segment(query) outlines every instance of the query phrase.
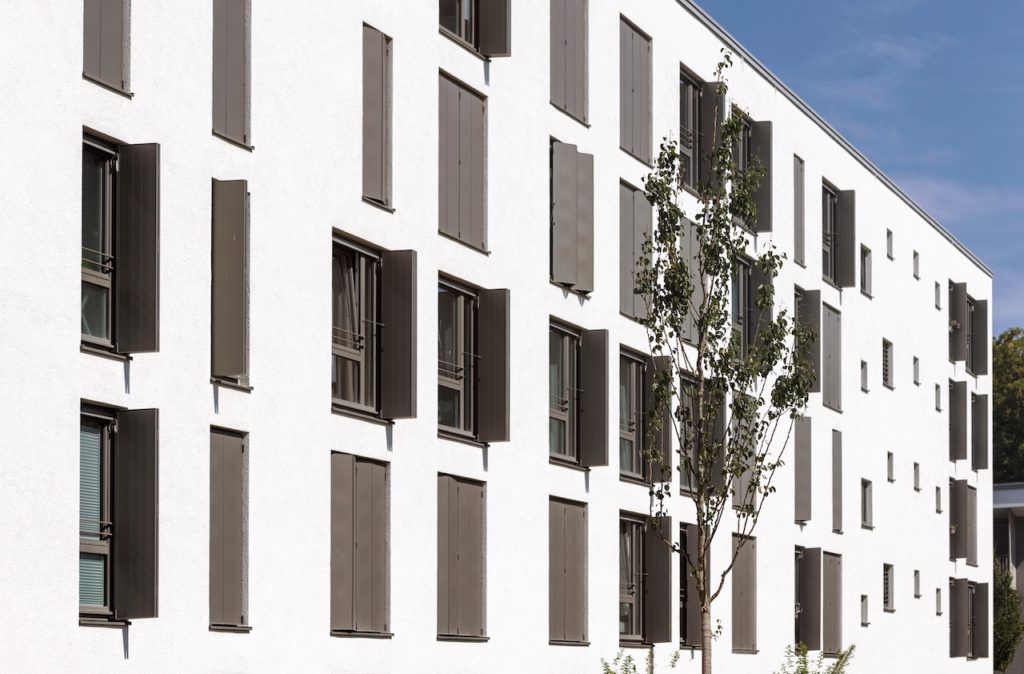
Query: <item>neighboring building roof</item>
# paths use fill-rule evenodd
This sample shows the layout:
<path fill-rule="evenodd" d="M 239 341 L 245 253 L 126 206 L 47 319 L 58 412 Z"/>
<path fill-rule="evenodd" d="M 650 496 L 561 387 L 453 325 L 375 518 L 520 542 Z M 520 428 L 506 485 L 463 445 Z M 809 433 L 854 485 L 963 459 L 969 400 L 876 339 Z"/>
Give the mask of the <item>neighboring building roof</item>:
<path fill-rule="evenodd" d="M 998 509 L 1003 508 L 1020 508 L 1024 507 L 1024 482 L 993 484 L 993 506 Z"/>
<path fill-rule="evenodd" d="M 843 147 L 871 173 L 888 187 L 937 231 L 991 278 L 993 274 L 990 268 L 905 193 L 880 169 L 848 141 L 762 63 L 747 50 L 713 18 L 692 0 L 677 0 L 677 2 L 708 28 L 731 49 L 739 55 L 832 138 Z"/>

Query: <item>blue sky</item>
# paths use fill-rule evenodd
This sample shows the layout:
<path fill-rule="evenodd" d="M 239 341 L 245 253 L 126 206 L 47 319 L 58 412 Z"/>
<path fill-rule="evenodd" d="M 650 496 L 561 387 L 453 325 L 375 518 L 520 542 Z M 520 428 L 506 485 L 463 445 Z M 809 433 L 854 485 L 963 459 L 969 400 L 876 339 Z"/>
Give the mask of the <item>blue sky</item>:
<path fill-rule="evenodd" d="M 947 0 L 696 0 L 722 26 L 959 239 L 994 271 L 993 333 L 1015 325 L 1024 326 L 1024 58 L 1024 0 L 986 0 L 972 4 Z"/>

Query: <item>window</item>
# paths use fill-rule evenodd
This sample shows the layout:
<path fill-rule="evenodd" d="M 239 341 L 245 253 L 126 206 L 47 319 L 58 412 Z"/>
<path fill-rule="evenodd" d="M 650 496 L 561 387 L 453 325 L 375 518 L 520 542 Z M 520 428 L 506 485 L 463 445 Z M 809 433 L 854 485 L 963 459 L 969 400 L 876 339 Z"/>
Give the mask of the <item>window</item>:
<path fill-rule="evenodd" d="M 861 626 L 865 627 L 869 626 L 869 612 L 868 595 L 860 595 L 860 604 Z"/>
<path fill-rule="evenodd" d="M 644 542 L 643 521 L 626 518 L 621 518 L 619 524 L 619 582 L 620 588 L 619 611 L 619 633 L 621 641 L 643 641 L 642 621 L 646 592 L 643 554 L 644 550 Z"/>
<path fill-rule="evenodd" d="M 567 286 L 576 292 L 585 294 L 593 291 L 594 259 L 594 172 L 593 155 L 578 152 L 575 145 L 552 141 L 551 188 L 551 281 Z"/>
<path fill-rule="evenodd" d="M 588 115 L 588 0 L 551 0 L 551 19 L 550 23 L 551 39 L 551 104 L 586 124 Z"/>
<path fill-rule="evenodd" d="M 871 250 L 861 245 L 860 252 L 860 274 L 861 278 L 860 285 L 860 289 L 861 293 L 870 298 L 872 297 L 872 279 L 871 256 Z"/>
<path fill-rule="evenodd" d="M 389 472 L 387 464 L 333 451 L 331 458 L 331 633 L 336 635 L 357 634 L 389 634 L 388 598 L 389 588 Z"/>
<path fill-rule="evenodd" d="M 867 361 L 860 361 L 861 389 L 864 392 L 869 392 L 868 367 Z"/>
<path fill-rule="evenodd" d="M 251 147 L 250 128 L 250 55 L 251 51 L 250 16 L 251 9 L 250 0 L 213 0 L 213 134 L 245 147 Z"/>
<path fill-rule="evenodd" d="M 988 469 L 989 438 L 989 395 L 971 394 L 971 446 L 972 468 L 975 470 Z"/>
<path fill-rule="evenodd" d="M 83 38 L 84 56 L 83 74 L 86 78 L 126 94 L 130 91 L 129 82 L 130 42 L 130 22 L 131 4 L 130 0 L 84 0 L 84 34 Z"/>
<path fill-rule="evenodd" d="M 499 57 L 510 56 L 510 2 L 506 0 L 439 0 L 439 23 L 443 32 L 486 57 Z"/>
<path fill-rule="evenodd" d="M 869 480 L 861 479 L 861 524 L 864 529 L 873 529 L 872 483 Z"/>
<path fill-rule="evenodd" d="M 737 176 L 742 176 L 755 165 L 755 152 L 751 120 L 737 107 L 733 105 L 730 116 L 739 120 L 739 127 L 738 134 L 732 149 L 732 160 L 735 166 Z M 746 222 L 747 218 L 737 209 L 738 203 L 730 201 L 730 205 L 735 222 L 749 229 L 754 229 L 753 223 Z"/>
<path fill-rule="evenodd" d="M 967 459 L 967 411 L 968 403 L 966 382 L 954 381 L 950 380 L 948 396 L 949 420 L 949 458 L 953 461 Z"/>
<path fill-rule="evenodd" d="M 936 411 L 942 411 L 941 402 L 941 387 L 938 383 L 935 386 L 935 407 Z"/>
<path fill-rule="evenodd" d="M 920 571 L 915 569 L 913 574 L 914 582 L 914 598 L 921 598 L 920 581 Z"/>
<path fill-rule="evenodd" d="M 509 290 L 486 290 L 474 291 L 450 281 L 441 281 L 438 287 L 438 423 L 440 432 L 482 442 L 507 441 L 509 432 Z"/>
<path fill-rule="evenodd" d="M 734 562 L 732 573 L 732 646 L 733 652 L 755 652 L 757 648 L 757 611 L 756 574 L 757 542 L 756 538 L 733 534 L 732 540 L 733 544 Z"/>
<path fill-rule="evenodd" d="M 919 359 L 917 356 L 913 356 L 913 383 L 916 385 L 920 385 L 920 374 Z"/>
<path fill-rule="evenodd" d="M 652 234 L 652 208 L 643 191 L 634 188 L 624 183 L 620 183 L 620 238 L 619 242 L 620 258 L 620 313 L 629 317 L 637 319 L 647 318 L 647 309 L 645 299 L 634 292 L 635 284 L 635 271 L 639 260 L 644 254 L 644 243 Z"/>
<path fill-rule="evenodd" d="M 842 390 L 841 371 L 841 316 L 840 312 L 827 305 L 822 305 L 822 328 L 821 332 L 823 381 L 822 392 L 822 401 L 825 406 L 840 412 L 842 408 L 841 394 Z"/>
<path fill-rule="evenodd" d="M 445 474 L 438 474 L 438 561 L 437 612 L 439 637 L 478 638 L 486 636 L 485 591 L 486 510 L 485 505 L 485 484 Z"/>
<path fill-rule="evenodd" d="M 644 407 L 644 361 L 624 353 L 620 355 L 619 374 L 619 450 L 620 472 L 627 476 L 647 480 L 650 476 L 650 472 L 644 457 L 643 429 L 646 411 Z"/>
<path fill-rule="evenodd" d="M 586 559 L 587 541 L 587 505 L 551 498 L 549 504 L 549 637 L 551 643 L 587 643 L 586 603 L 587 573 Z"/>
<path fill-rule="evenodd" d="M 842 479 L 842 436 L 840 431 L 832 430 L 832 529 L 834 533 L 842 533 L 842 510 L 843 502 Z"/>
<path fill-rule="evenodd" d="M 651 153 L 652 137 L 651 122 L 652 89 L 651 38 L 625 19 L 620 18 L 620 148 L 646 164 L 650 164 L 652 160 Z"/>
<path fill-rule="evenodd" d="M 82 192 L 81 329 L 83 346 L 125 354 L 159 351 L 159 144 L 113 145 L 88 137 L 84 141 L 82 159 Z"/>
<path fill-rule="evenodd" d="M 887 474 L 887 481 L 891 482 L 895 482 L 894 475 L 894 457 L 893 452 L 887 452 L 887 462 L 886 466 Z"/>
<path fill-rule="evenodd" d="M 87 623 L 157 617 L 157 552 L 158 546 L 157 485 L 158 481 L 157 446 L 158 410 L 152 409 L 115 411 L 83 406 L 80 421 L 80 529 L 79 588 L 80 622 Z"/>
<path fill-rule="evenodd" d="M 913 251 L 913 275 L 916 280 L 920 280 L 920 273 L 919 254 L 917 251 Z"/>
<path fill-rule="evenodd" d="M 942 607 L 941 588 L 936 588 L 935 595 L 935 612 L 937 616 L 942 616 Z"/>
<path fill-rule="evenodd" d="M 883 564 L 883 609 L 887 612 L 894 612 L 894 569 L 892 564 Z"/>
<path fill-rule="evenodd" d="M 950 591 L 949 608 L 950 648 L 950 657 L 983 658 L 989 657 L 988 647 L 990 632 L 989 626 L 990 608 L 988 583 L 977 583 L 960 578 L 949 580 Z"/>
<path fill-rule="evenodd" d="M 822 190 L 822 273 L 825 278 L 835 283 L 836 278 L 837 256 L 836 224 L 837 198 L 836 192 L 829 185 L 823 185 Z"/>
<path fill-rule="evenodd" d="M 822 182 L 822 277 L 840 288 L 855 286 L 856 260 L 855 235 L 855 194 L 853 190 L 839 191 L 826 182 Z"/>
<path fill-rule="evenodd" d="M 753 332 L 750 328 L 751 282 L 751 274 L 750 263 L 745 260 L 738 260 L 733 270 L 731 295 L 732 339 L 739 357 L 746 357 L 747 349 L 752 340 Z"/>
<path fill-rule="evenodd" d="M 249 631 L 248 618 L 247 574 L 248 564 L 248 497 L 248 466 L 247 439 L 245 435 L 211 428 L 210 444 L 210 628 L 214 630 Z"/>
<path fill-rule="evenodd" d="M 942 504 L 941 487 L 937 486 L 935 488 L 935 512 L 941 514 L 942 510 Z"/>
<path fill-rule="evenodd" d="M 375 204 L 390 208 L 392 204 L 391 181 L 392 103 L 391 99 L 392 63 L 392 39 L 364 23 L 363 30 L 362 136 L 362 183 L 363 197 Z"/>
<path fill-rule="evenodd" d="M 684 185 L 691 188 L 696 188 L 698 180 L 698 168 L 703 150 L 700 143 L 701 113 L 701 99 L 702 87 L 697 79 L 685 71 L 681 69 L 679 85 L 680 109 L 680 141 L 679 145 L 681 174 Z"/>
<path fill-rule="evenodd" d="M 249 197 L 247 180 L 222 181 L 214 179 L 212 185 L 212 230 L 211 369 L 213 378 L 231 384 L 247 387 L 249 383 Z"/>
<path fill-rule="evenodd" d="M 608 382 L 607 378 L 608 332 L 604 330 L 577 330 L 561 325 L 552 325 L 549 335 L 549 454 L 554 459 L 587 466 L 607 465 Z"/>
<path fill-rule="evenodd" d="M 887 228 L 886 233 L 886 250 L 888 259 L 892 260 L 894 259 L 893 240 L 893 232 Z"/>
<path fill-rule="evenodd" d="M 551 456 L 578 462 L 577 441 L 579 429 L 578 424 L 579 413 L 578 396 L 579 338 L 575 335 L 553 326 L 549 335 L 549 380 L 550 402 L 549 435 L 549 449 Z"/>
<path fill-rule="evenodd" d="M 890 389 L 894 388 L 894 380 L 893 365 L 894 361 L 893 350 L 893 345 L 889 340 L 882 339 L 882 363 L 883 385 Z"/>
<path fill-rule="evenodd" d="M 939 282 L 935 282 L 934 287 L 935 301 L 934 299 L 935 309 L 941 309 L 941 287 Z"/>
<path fill-rule="evenodd" d="M 920 481 L 920 466 L 918 462 L 913 462 L 913 487 L 916 492 L 921 492 Z"/>
<path fill-rule="evenodd" d="M 802 267 L 805 263 L 805 168 L 804 161 L 795 154 L 793 158 L 794 172 L 794 261 Z"/>
<path fill-rule="evenodd" d="M 486 250 L 486 102 L 483 97 L 442 74 L 439 79 L 439 232 L 479 250 Z"/>

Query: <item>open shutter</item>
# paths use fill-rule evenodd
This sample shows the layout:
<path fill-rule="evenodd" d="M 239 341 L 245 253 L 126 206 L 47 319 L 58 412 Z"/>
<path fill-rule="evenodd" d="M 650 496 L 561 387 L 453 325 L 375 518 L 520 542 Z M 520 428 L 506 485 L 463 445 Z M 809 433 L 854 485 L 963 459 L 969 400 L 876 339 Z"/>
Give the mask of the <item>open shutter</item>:
<path fill-rule="evenodd" d="M 733 549 L 736 555 L 732 573 L 733 578 L 732 589 L 732 650 L 745 651 L 757 651 L 756 629 L 756 539 L 748 536 L 740 547 L 742 537 L 733 534 Z"/>
<path fill-rule="evenodd" d="M 243 574 L 245 562 L 244 529 L 244 439 L 236 435 L 212 430 L 211 435 L 210 499 L 211 507 L 210 532 L 210 624 L 238 626 L 246 623 L 244 599 L 245 580 Z"/>
<path fill-rule="evenodd" d="M 644 369 L 644 409 L 648 415 L 644 420 L 645 428 L 644 439 L 645 448 L 660 453 L 660 461 L 654 461 L 651 467 L 651 481 L 669 482 L 672 478 L 672 473 L 674 446 L 672 442 L 673 428 L 672 403 L 671 399 L 664 402 L 662 408 L 655 413 L 660 420 L 660 428 L 654 429 L 654 408 L 653 389 L 659 377 L 672 377 L 671 357 L 667 356 L 647 357 Z"/>
<path fill-rule="evenodd" d="M 511 55 L 511 15 L 511 0 L 479 0 L 478 8 L 479 12 L 479 42 L 481 54 L 488 57 L 507 57 Z"/>
<path fill-rule="evenodd" d="M 566 530 L 566 513 L 567 505 L 563 502 L 552 499 L 549 503 L 549 639 L 553 641 L 566 641 L 566 589 L 568 569 L 568 561 L 565 556 Z"/>
<path fill-rule="evenodd" d="M 951 335 L 950 342 L 950 359 L 954 361 L 965 361 L 967 354 L 967 331 L 968 309 L 966 283 L 954 283 L 949 310 Z"/>
<path fill-rule="evenodd" d="M 795 469 L 795 521 L 803 523 L 811 520 L 812 510 L 812 425 L 811 418 L 801 416 L 794 421 L 795 449 L 794 465 Z"/>
<path fill-rule="evenodd" d="M 969 533 L 968 520 L 968 486 L 966 480 L 955 480 L 952 485 L 952 490 L 950 496 L 950 518 L 955 530 L 952 536 L 952 544 L 951 557 L 955 559 L 967 558 Z"/>
<path fill-rule="evenodd" d="M 416 418 L 417 358 L 417 254 L 412 250 L 383 252 L 381 266 L 381 309 L 383 326 L 381 332 L 380 369 L 382 386 L 381 395 L 381 414 L 385 419 Z"/>
<path fill-rule="evenodd" d="M 608 465 L 609 423 L 608 330 L 583 330 L 581 336 L 579 372 L 579 449 L 581 465 L 589 467 Z"/>
<path fill-rule="evenodd" d="M 461 237 L 463 241 L 482 250 L 486 250 L 487 244 L 486 229 L 485 180 L 485 114 L 486 104 L 485 100 L 473 92 L 464 89 L 462 93 L 463 109 L 462 129 L 463 133 L 463 148 L 469 148 L 469 159 L 461 167 L 461 175 L 465 174 L 468 166 L 469 179 L 462 178 L 462 187 L 469 186 L 468 200 L 470 209 L 461 224 Z M 467 238 L 467 222 L 469 233 Z"/>
<path fill-rule="evenodd" d="M 117 202 L 117 235 L 115 239 L 115 288 L 116 342 L 118 351 L 124 353 L 159 352 L 159 285 L 160 145 L 150 144 L 120 146 L 119 151 Z"/>
<path fill-rule="evenodd" d="M 591 293 L 594 288 L 594 155 L 576 152 L 576 174 L 575 197 L 576 210 L 575 271 L 575 291 L 582 293 Z"/>
<path fill-rule="evenodd" d="M 836 283 L 840 288 L 852 287 L 856 285 L 856 264 L 857 260 L 856 243 L 856 207 L 854 190 L 846 190 L 837 192 L 836 220 L 835 227 L 836 234 L 834 244 L 837 248 L 835 278 Z"/>
<path fill-rule="evenodd" d="M 681 221 L 680 242 L 683 257 L 687 266 L 688 275 L 692 288 L 690 299 L 690 307 L 687 307 L 687 315 L 683 324 L 682 335 L 683 340 L 695 346 L 699 338 L 699 332 L 698 319 L 704 299 L 704 291 L 700 269 L 700 242 L 696 224 L 687 220 Z"/>
<path fill-rule="evenodd" d="M 972 633 L 974 642 L 972 651 L 975 658 L 989 658 L 989 618 L 990 614 L 989 605 L 989 583 L 978 583 L 975 588 L 974 604 L 975 614 L 975 624 Z"/>
<path fill-rule="evenodd" d="M 89 77 L 118 90 L 127 91 L 128 87 L 125 74 L 128 55 L 126 33 L 129 22 L 130 5 L 124 0 L 84 0 L 84 74 Z"/>
<path fill-rule="evenodd" d="M 964 516 L 966 553 L 965 557 L 968 565 L 977 565 L 978 561 L 977 556 L 978 543 L 977 538 L 977 522 L 978 518 L 977 505 L 977 490 L 972 487 L 967 487 L 966 494 L 966 507 Z"/>
<path fill-rule="evenodd" d="M 700 142 L 698 148 L 700 156 L 700 168 L 699 179 L 703 182 L 714 184 L 717 180 L 713 174 L 713 165 L 709 157 L 720 147 L 722 142 L 722 124 L 729 112 L 725 93 L 719 94 L 720 82 L 704 82 L 701 88 L 700 111 Z"/>
<path fill-rule="evenodd" d="M 989 375 L 988 353 L 991 345 L 988 335 L 988 300 L 976 300 L 974 306 L 972 332 L 972 370 L 975 375 Z"/>
<path fill-rule="evenodd" d="M 951 632 L 950 639 L 950 657 L 967 657 L 968 648 L 970 609 L 969 588 L 967 579 L 954 579 L 950 595 L 950 628 Z"/>
<path fill-rule="evenodd" d="M 459 233 L 459 207 L 460 128 L 459 89 L 455 83 L 441 75 L 439 79 L 439 194 L 438 198 L 439 210 L 439 232 L 458 239 Z"/>
<path fill-rule="evenodd" d="M 626 316 L 633 316 L 634 308 L 634 266 L 639 253 L 634 251 L 634 204 L 633 189 L 624 184 L 619 184 L 620 201 L 619 274 L 620 304 L 619 311 Z"/>
<path fill-rule="evenodd" d="M 823 641 L 822 646 L 824 653 L 830 655 L 836 654 L 842 649 L 842 555 L 827 553 L 822 553 L 823 597 Z"/>
<path fill-rule="evenodd" d="M 748 299 L 749 303 L 748 314 L 750 318 L 750 324 L 755 333 L 751 336 L 752 342 L 755 346 L 760 345 L 773 320 L 773 306 L 770 305 L 762 309 L 757 306 L 757 297 L 762 286 L 773 286 L 773 280 L 757 263 L 750 265 L 751 283 L 751 288 Z"/>
<path fill-rule="evenodd" d="M 822 573 L 822 548 L 807 548 L 802 551 L 800 563 L 800 584 L 798 589 L 800 598 L 799 615 L 799 629 L 798 640 L 806 645 L 808 650 L 819 650 L 821 645 Z"/>
<path fill-rule="evenodd" d="M 840 431 L 833 429 L 832 434 L 832 528 L 834 532 L 842 532 L 843 498 L 842 475 L 842 436 Z"/>
<path fill-rule="evenodd" d="M 754 230 L 758 232 L 772 232 L 772 184 L 773 180 L 772 167 L 772 122 L 768 121 L 752 122 L 751 129 L 752 150 L 755 158 L 759 160 L 764 171 L 754 198 L 757 213 Z"/>
<path fill-rule="evenodd" d="M 478 321 L 479 346 L 478 391 L 478 437 L 481 442 L 500 442 L 509 440 L 510 386 L 509 380 L 510 374 L 510 293 L 508 289 L 482 290 L 479 296 Z"/>
<path fill-rule="evenodd" d="M 355 458 L 351 455 L 332 452 L 331 457 L 331 631 L 350 631 L 355 629 L 354 604 L 354 547 L 355 543 L 354 518 L 355 509 L 354 500 Z"/>
<path fill-rule="evenodd" d="M 628 152 L 634 152 L 633 139 L 634 122 L 633 117 L 633 91 L 635 84 L 633 80 L 634 68 L 634 53 L 633 49 L 634 29 L 624 20 L 620 18 L 620 88 L 619 92 L 620 106 L 620 148 Z"/>
<path fill-rule="evenodd" d="M 113 510 L 113 608 L 118 619 L 157 618 L 158 594 L 158 474 L 158 440 L 159 436 L 158 409 L 141 409 L 118 412 L 116 437 L 113 460 L 114 505 Z"/>
<path fill-rule="evenodd" d="M 822 308 L 820 291 L 804 291 L 803 298 L 803 304 L 800 310 L 800 321 L 812 334 L 808 348 L 807 356 L 809 359 L 813 377 L 811 392 L 820 392 L 822 383 L 822 355 L 823 341 L 821 337 L 822 333 Z"/>
<path fill-rule="evenodd" d="M 362 136 L 362 174 L 363 196 L 383 204 L 388 204 L 386 179 L 387 147 L 387 130 L 385 102 L 386 97 L 388 52 L 388 39 L 380 32 L 364 23 L 363 28 Z"/>
<path fill-rule="evenodd" d="M 652 236 L 652 207 L 643 190 L 633 190 L 633 208 L 634 212 L 633 221 L 633 247 L 634 253 L 631 268 L 634 275 L 639 269 L 639 259 L 644 256 L 650 261 L 650 255 L 644 255 L 644 241 Z M 633 311 L 632 316 L 639 320 L 647 317 L 646 299 L 641 295 L 633 294 Z"/>
<path fill-rule="evenodd" d="M 645 572 L 643 612 L 646 639 L 651 643 L 663 643 L 672 641 L 672 617 L 673 605 L 671 588 L 672 552 L 670 547 L 672 540 L 672 517 L 662 517 L 657 519 L 649 519 L 644 537 L 644 552 Z"/>
<path fill-rule="evenodd" d="M 973 469 L 982 470 L 989 468 L 988 456 L 989 452 L 989 395 L 974 395 L 972 409 L 972 443 Z"/>
<path fill-rule="evenodd" d="M 576 146 L 556 141 L 552 143 L 552 279 L 557 283 L 572 285 L 577 282 L 577 175 Z"/>
<path fill-rule="evenodd" d="M 214 179 L 212 201 L 213 218 L 212 251 L 213 260 L 212 279 L 212 374 L 216 377 L 241 377 L 247 374 L 248 286 L 248 198 L 247 180 L 221 181 Z"/>
<path fill-rule="evenodd" d="M 967 460 L 967 383 L 962 381 L 953 381 L 949 390 L 949 424 L 950 458 L 954 460 Z"/>
<path fill-rule="evenodd" d="M 803 160 L 794 154 L 793 161 L 794 197 L 794 262 L 801 265 L 805 264 L 805 166 Z"/>
<path fill-rule="evenodd" d="M 702 643 L 700 621 L 701 612 L 700 607 L 700 599 L 697 586 L 697 580 L 688 566 L 685 580 L 687 601 L 686 606 L 686 632 L 683 636 L 686 645 L 697 648 L 702 648 Z M 686 524 L 686 551 L 690 564 L 695 567 L 699 563 L 697 526 L 693 524 Z M 683 559 L 679 562 L 683 565 L 687 561 Z"/>
<path fill-rule="evenodd" d="M 213 0 L 213 132 L 243 145 L 249 145 L 247 103 L 247 95 L 249 62 L 249 0 Z"/>
<path fill-rule="evenodd" d="M 717 453 L 712 459 L 710 470 L 710 484 L 720 490 L 724 490 L 726 481 L 725 469 L 726 455 L 728 451 L 727 436 L 727 422 L 729 410 L 725 394 L 724 392 L 717 395 L 717 401 L 710 401 L 716 410 L 707 409 L 702 412 L 702 416 L 710 415 L 713 410 L 715 415 L 711 427 L 711 433 L 714 444 L 717 448 Z M 707 392 L 704 397 L 709 400 L 714 393 Z M 715 446 L 706 451 L 715 451 Z"/>

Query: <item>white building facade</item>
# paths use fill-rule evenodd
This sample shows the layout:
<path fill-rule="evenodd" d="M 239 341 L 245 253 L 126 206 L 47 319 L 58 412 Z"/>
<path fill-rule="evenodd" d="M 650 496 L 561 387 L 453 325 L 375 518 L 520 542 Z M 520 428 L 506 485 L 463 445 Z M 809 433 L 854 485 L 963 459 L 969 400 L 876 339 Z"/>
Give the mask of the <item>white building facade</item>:
<path fill-rule="evenodd" d="M 2 408 L 8 413 L 0 474 L 0 504 L 11 546 L 0 562 L 5 610 L 0 617 L 0 668 L 12 671 L 596 672 L 621 649 L 662 668 L 682 648 L 676 671 L 699 672 L 679 559 L 650 544 L 648 471 L 629 449 L 642 443 L 647 340 L 625 285 L 622 262 L 651 217 L 636 193 L 663 136 L 689 138 L 696 176 L 715 68 L 724 46 L 734 53 L 727 100 L 752 120 L 750 143 L 770 168 L 752 253 L 772 244 L 789 258 L 775 282 L 777 303 L 818 327 L 819 382 L 741 569 L 714 605 L 716 665 L 726 672 L 773 672 L 798 634 L 826 653 L 857 645 L 852 672 L 953 672 L 990 670 L 992 528 L 976 507 L 990 502 L 991 272 L 697 7 L 673 0 L 496 0 L 286 3 L 253 0 L 171 3 L 87 0 L 83 3 L 16 1 L 0 5 L 0 130 L 2 199 Z M 668 532 L 677 542 L 694 516 L 688 499 L 675 496 Z M 726 530 L 711 553 L 716 570 L 733 545 Z"/>

